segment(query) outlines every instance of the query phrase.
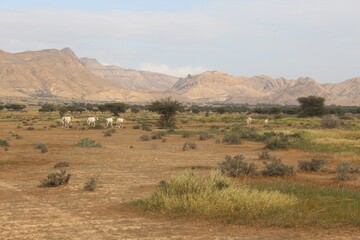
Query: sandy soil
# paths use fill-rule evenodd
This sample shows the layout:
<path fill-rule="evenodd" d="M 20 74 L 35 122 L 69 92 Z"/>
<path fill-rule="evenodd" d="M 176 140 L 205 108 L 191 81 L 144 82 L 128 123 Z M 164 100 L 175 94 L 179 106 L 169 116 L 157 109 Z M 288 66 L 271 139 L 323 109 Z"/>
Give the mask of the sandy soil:
<path fill-rule="evenodd" d="M 0 239 L 360 239 L 360 230 L 352 228 L 330 229 L 317 229 L 313 228 L 301 229 L 261 228 L 244 226 L 226 225 L 214 222 L 167 218 L 156 215 L 138 213 L 128 208 L 126 203 L 147 196 L 153 191 L 160 180 L 167 179 L 172 175 L 191 166 L 200 166 L 215 167 L 223 160 L 225 155 L 243 153 L 250 160 L 258 161 L 257 158 L 263 147 L 262 143 L 245 142 L 240 145 L 215 144 L 215 140 L 199 141 L 196 136 L 190 139 L 198 144 L 198 150 L 181 151 L 183 143 L 188 140 L 175 135 L 166 136 L 167 141 L 155 140 L 145 142 L 139 140 L 140 135 L 149 133 L 129 127 L 125 129 L 118 129 L 112 137 L 104 137 L 101 130 L 90 130 L 51 128 L 44 128 L 52 123 L 43 123 L 34 124 L 35 130 L 28 131 L 23 128 L 16 128 L 17 123 L 0 123 L 0 139 L 8 139 L 11 143 L 8 151 L 0 150 L 0 181 Z M 68 161 L 71 166 L 65 169 L 72 175 L 69 185 L 54 188 L 38 188 L 39 181 L 46 177 L 48 173 L 58 171 L 52 167 L 59 161 Z M 104 147 L 91 149 L 76 147 L 76 143 L 87 136 L 101 143 Z M 312 154 L 295 151 L 281 152 L 275 154 L 296 166 L 293 157 L 307 157 Z M 296 178 L 327 184 L 332 181 L 329 175 L 316 176 L 299 174 Z M 83 191 L 83 185 L 92 177 L 97 178 L 99 186 L 95 192 Z M 36 143 L 45 143 L 50 151 L 44 154 L 34 148 Z M 10 136 L 9 131 L 14 131 L 25 138 L 18 140 Z M 206 172 L 210 170 L 200 170 Z"/>

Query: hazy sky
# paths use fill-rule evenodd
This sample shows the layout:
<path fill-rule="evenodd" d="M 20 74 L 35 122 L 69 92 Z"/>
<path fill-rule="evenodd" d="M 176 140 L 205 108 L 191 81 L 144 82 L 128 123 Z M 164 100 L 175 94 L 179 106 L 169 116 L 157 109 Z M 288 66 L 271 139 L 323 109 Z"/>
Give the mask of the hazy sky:
<path fill-rule="evenodd" d="M 309 76 L 320 82 L 339 82 L 352 77 L 360 76 L 360 0 L 116 0 L 37 0 L 0 0 L 0 49 L 10 52 L 70 47 L 80 57 L 93 57 L 105 64 L 115 64 L 130 68 L 158 71 L 178 76 L 184 76 L 188 73 L 195 74 L 207 70 L 221 70 L 233 75 L 251 76 L 263 74 L 275 77 L 297 78 L 301 76 Z"/>

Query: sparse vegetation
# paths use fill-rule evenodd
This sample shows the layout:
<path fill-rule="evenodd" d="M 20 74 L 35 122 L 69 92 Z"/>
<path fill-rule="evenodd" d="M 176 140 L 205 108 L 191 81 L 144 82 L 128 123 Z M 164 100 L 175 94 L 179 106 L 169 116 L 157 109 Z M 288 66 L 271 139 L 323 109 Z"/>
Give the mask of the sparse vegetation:
<path fill-rule="evenodd" d="M 337 175 L 336 174 L 336 179 L 340 181 L 345 181 L 353 179 L 357 178 L 354 175 L 360 172 L 359 167 L 355 166 L 352 164 L 348 162 L 344 162 L 337 165 L 336 171 Z"/>
<path fill-rule="evenodd" d="M 10 146 L 9 142 L 6 140 L 0 139 L 0 146 L 5 147 L 6 147 Z"/>
<path fill-rule="evenodd" d="M 145 141 L 149 141 L 151 139 L 149 135 L 142 135 L 140 138 L 140 140 Z"/>
<path fill-rule="evenodd" d="M 333 115 L 325 115 L 324 117 L 323 115 L 321 122 L 321 126 L 324 128 L 330 128 L 328 129 L 338 128 L 341 124 L 341 120 L 337 117 Z"/>
<path fill-rule="evenodd" d="M 46 145 L 42 143 L 38 143 L 40 144 L 36 144 L 35 148 L 38 149 L 42 150 L 41 151 L 41 153 L 45 153 L 49 151 L 48 150 L 47 145 Z"/>
<path fill-rule="evenodd" d="M 69 163 L 65 161 L 63 161 L 56 163 L 54 166 L 54 168 L 57 168 L 68 167 L 71 165 Z"/>
<path fill-rule="evenodd" d="M 262 160 L 269 160 L 273 158 L 268 150 L 266 150 L 266 149 L 262 151 L 259 155 L 259 159 Z"/>

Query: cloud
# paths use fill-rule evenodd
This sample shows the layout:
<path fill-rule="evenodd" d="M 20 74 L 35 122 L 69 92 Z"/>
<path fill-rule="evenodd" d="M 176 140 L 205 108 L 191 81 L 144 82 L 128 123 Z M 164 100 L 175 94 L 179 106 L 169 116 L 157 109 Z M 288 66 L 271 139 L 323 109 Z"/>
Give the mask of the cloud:
<path fill-rule="evenodd" d="M 145 63 L 140 66 L 140 70 L 155 72 L 163 73 L 169 75 L 179 77 L 184 77 L 188 75 L 189 74 L 194 75 L 202 73 L 208 70 L 206 67 L 200 66 L 191 66 L 175 67 L 169 66 L 166 64 L 161 64 Z"/>

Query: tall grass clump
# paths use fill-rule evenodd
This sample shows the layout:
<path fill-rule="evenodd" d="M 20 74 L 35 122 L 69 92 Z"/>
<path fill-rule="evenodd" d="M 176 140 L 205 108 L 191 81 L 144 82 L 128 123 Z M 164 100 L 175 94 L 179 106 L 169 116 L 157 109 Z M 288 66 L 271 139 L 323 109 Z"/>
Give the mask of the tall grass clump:
<path fill-rule="evenodd" d="M 322 159 L 319 159 L 315 158 L 310 161 L 308 161 L 302 160 L 298 161 L 298 168 L 302 171 L 311 171 L 316 172 L 320 170 L 325 163 L 326 165 L 326 160 Z"/>
<path fill-rule="evenodd" d="M 227 155 L 222 163 L 219 164 L 219 168 L 222 173 L 228 176 L 233 177 L 237 177 L 249 175 L 256 175 L 257 173 L 256 171 L 257 167 L 254 163 L 250 163 L 246 162 L 244 157 L 242 157 L 244 156 L 240 154 L 233 156 Z"/>
<path fill-rule="evenodd" d="M 83 138 L 85 139 L 81 139 L 78 143 L 77 146 L 85 148 L 93 148 L 100 147 L 103 146 L 99 143 L 96 143 L 95 140 L 93 140 L 89 138 Z"/>
<path fill-rule="evenodd" d="M 297 205 L 298 201 L 296 197 L 276 191 L 261 191 L 235 185 L 227 178 L 223 176 L 218 172 L 214 172 L 208 177 L 200 177 L 192 171 L 188 170 L 180 173 L 173 177 L 169 180 L 160 182 L 156 191 L 150 197 L 137 201 L 137 205 L 148 211 L 156 211 L 165 214 L 173 214 L 183 216 L 187 216 L 238 222 L 245 223 L 254 223 L 261 220 L 262 217 L 271 215 L 272 213 L 286 211 Z"/>

